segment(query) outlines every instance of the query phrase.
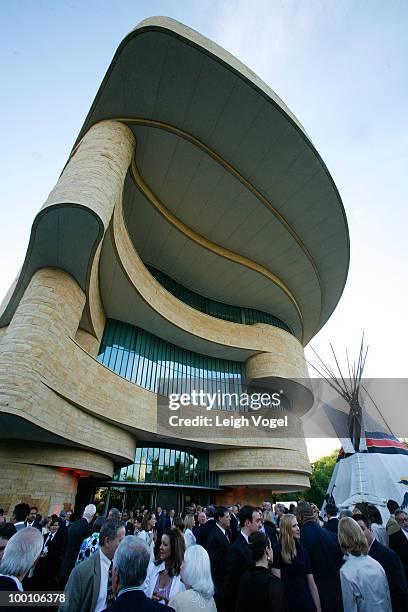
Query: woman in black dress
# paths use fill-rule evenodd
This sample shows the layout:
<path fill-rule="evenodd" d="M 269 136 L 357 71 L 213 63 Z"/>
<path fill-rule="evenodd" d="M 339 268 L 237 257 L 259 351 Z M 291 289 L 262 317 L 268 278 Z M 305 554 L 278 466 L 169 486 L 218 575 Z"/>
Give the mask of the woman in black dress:
<path fill-rule="evenodd" d="M 273 553 L 270 540 L 266 534 L 261 532 L 257 532 L 249 537 L 249 545 L 254 565 L 248 568 L 241 580 L 237 597 L 236 612 L 247 612 L 250 610 L 266 610 L 269 612 L 285 612 L 287 611 L 284 589 L 281 580 L 272 575 L 269 568 L 269 563 L 272 561 Z"/>
<path fill-rule="evenodd" d="M 279 544 L 275 547 L 272 573 L 282 580 L 288 605 L 288 612 L 321 612 L 321 606 L 318 591 L 314 579 L 307 551 L 300 543 L 300 530 L 295 515 L 287 514 L 281 517 L 280 523 Z"/>

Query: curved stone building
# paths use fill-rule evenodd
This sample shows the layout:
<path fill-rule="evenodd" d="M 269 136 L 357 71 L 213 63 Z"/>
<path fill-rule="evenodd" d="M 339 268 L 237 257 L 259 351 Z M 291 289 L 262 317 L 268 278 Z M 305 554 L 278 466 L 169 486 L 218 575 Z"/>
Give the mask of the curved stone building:
<path fill-rule="evenodd" d="M 295 422 L 311 406 L 303 348 L 331 316 L 345 286 L 349 257 L 349 236 L 344 210 L 335 184 L 303 127 L 278 96 L 243 64 L 208 39 L 169 18 L 154 18 L 144 21 L 121 42 L 56 186 L 35 218 L 23 267 L 3 302 L 0 315 L 0 461 L 0 505 L 7 509 L 22 500 L 34 503 L 44 512 L 85 503 L 92 499 L 133 507 L 142 503 L 181 507 L 188 503 L 261 501 L 275 492 L 308 488 L 310 469 L 303 436 L 249 439 L 241 434 L 214 439 L 158 435 L 157 396 L 180 391 L 180 380 L 196 386 L 228 380 L 230 390 L 244 393 L 249 383 L 277 389 L 282 381 L 304 380 L 287 387 L 286 398 Z"/>

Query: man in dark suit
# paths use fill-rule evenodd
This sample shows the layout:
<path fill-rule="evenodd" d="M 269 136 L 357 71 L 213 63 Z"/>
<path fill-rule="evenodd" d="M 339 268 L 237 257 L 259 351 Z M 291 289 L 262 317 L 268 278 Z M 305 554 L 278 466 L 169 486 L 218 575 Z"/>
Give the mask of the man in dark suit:
<path fill-rule="evenodd" d="M 5 548 L 8 542 L 11 538 L 16 532 L 15 527 L 13 523 L 3 522 L 5 523 L 0 523 L 0 563 L 3 556 Z"/>
<path fill-rule="evenodd" d="M 25 503 L 19 503 L 14 507 L 13 514 L 13 518 L 12 518 L 16 531 L 18 531 L 26 527 L 25 521 L 29 513 L 30 509 L 29 505 Z"/>
<path fill-rule="evenodd" d="M 300 502 L 296 510 L 296 515 L 300 528 L 300 542 L 308 552 L 314 577 L 319 594 L 321 604 L 322 612 L 343 612 L 341 585 L 340 580 L 340 568 L 343 562 L 343 556 L 337 540 L 328 530 L 322 529 L 315 519 L 313 509 L 308 502 Z"/>
<path fill-rule="evenodd" d="M 231 539 L 231 543 L 232 543 L 237 539 L 239 532 L 238 510 L 237 506 L 232 506 L 230 510 L 230 525 Z"/>
<path fill-rule="evenodd" d="M 224 585 L 223 590 L 223 601 L 225 612 L 235 612 L 236 599 L 241 578 L 244 573 L 252 563 L 252 560 L 249 548 L 249 536 L 261 529 L 262 525 L 262 520 L 261 513 L 255 508 L 251 506 L 243 506 L 239 512 L 239 519 L 241 530 L 237 538 L 230 548 L 226 562 L 226 568 Z"/>
<path fill-rule="evenodd" d="M 197 519 L 197 523 L 193 528 L 193 533 L 196 539 L 196 542 L 199 543 L 202 529 L 205 524 L 207 520 L 207 518 L 205 512 L 201 511 L 198 514 Z"/>
<path fill-rule="evenodd" d="M 174 525 L 175 511 L 174 509 L 170 509 L 168 513 L 166 515 L 166 528 L 173 528 Z"/>
<path fill-rule="evenodd" d="M 62 560 L 62 549 L 64 542 L 63 532 L 60 532 L 58 519 L 50 523 L 50 533 L 44 536 L 44 553 L 46 549 L 47 566 L 48 564 L 49 575 L 54 577 L 58 575 Z"/>
<path fill-rule="evenodd" d="M 40 531 L 42 531 L 40 520 L 39 522 L 37 518 L 38 512 L 38 508 L 34 506 L 33 506 L 31 507 L 30 507 L 28 516 L 26 517 L 25 524 L 26 527 L 32 527 L 36 528 Z"/>
<path fill-rule="evenodd" d="M 408 581 L 408 514 L 402 510 L 395 510 L 394 516 L 400 528 L 400 530 L 389 535 L 389 546 L 399 557 L 404 568 L 407 579 Z"/>
<path fill-rule="evenodd" d="M 43 538 L 41 534 L 37 529 L 29 527 L 20 530 L 12 536 L 6 545 L 0 565 L 0 591 L 23 591 L 22 581 L 35 564 L 41 553 L 43 545 Z"/>
<path fill-rule="evenodd" d="M 116 599 L 112 605 L 107 608 L 105 612 L 155 612 L 174 612 L 174 609 L 166 605 L 160 604 L 148 598 L 142 590 L 142 586 L 145 580 L 150 559 L 150 552 L 146 544 L 142 539 L 135 536 L 126 536 L 118 547 L 113 560 L 112 585 L 113 589 L 116 594 Z"/>
<path fill-rule="evenodd" d="M 368 554 L 377 561 L 383 568 L 386 574 L 390 591 L 393 612 L 406 612 L 408 609 L 408 586 L 403 566 L 399 558 L 395 552 L 382 545 L 376 540 L 371 528 L 370 521 L 366 516 L 360 514 L 352 516 L 356 520 L 365 535 L 369 549 Z"/>
<path fill-rule="evenodd" d="M 325 512 L 328 520 L 324 524 L 324 528 L 337 534 L 338 532 L 338 527 L 339 521 L 337 517 L 338 510 L 335 504 L 328 503 L 325 508 Z"/>
<path fill-rule="evenodd" d="M 127 512 L 125 510 L 122 514 L 122 521 L 124 522 L 125 526 L 125 535 L 134 535 L 134 531 L 135 531 L 133 522 L 129 520 L 129 516 Z"/>
<path fill-rule="evenodd" d="M 156 517 L 157 521 L 156 526 L 156 530 L 159 538 L 163 533 L 166 528 L 166 514 L 161 507 L 158 507 L 156 513 Z"/>
<path fill-rule="evenodd" d="M 277 503 L 276 505 L 275 503 L 275 512 L 276 522 L 276 526 L 279 527 L 280 520 L 281 518 L 286 512 L 287 511 L 285 506 L 281 503 Z"/>
<path fill-rule="evenodd" d="M 59 517 L 60 528 L 68 528 L 72 524 L 70 520 L 72 513 L 71 511 L 61 510 Z"/>
<path fill-rule="evenodd" d="M 155 558 L 158 556 L 159 550 L 161 542 L 161 538 L 164 532 L 167 527 L 167 516 L 165 511 L 162 507 L 158 506 L 155 514 L 156 518 L 156 535 L 157 533 L 156 541 L 154 547 L 154 554 Z"/>
<path fill-rule="evenodd" d="M 214 518 L 215 510 L 215 506 L 209 505 L 211 506 L 207 506 L 206 511 L 207 520 L 200 531 L 199 535 L 199 539 L 197 543 L 204 547 L 207 551 L 207 543 L 210 531 L 216 527 L 216 524 Z"/>
<path fill-rule="evenodd" d="M 75 564 L 83 540 L 91 535 L 91 528 L 90 524 L 96 512 L 96 507 L 92 504 L 88 504 L 85 509 L 82 518 L 78 520 L 70 526 L 66 533 L 65 551 L 58 579 L 60 588 L 63 589 L 68 579 L 69 575 Z"/>
<path fill-rule="evenodd" d="M 215 593 L 214 597 L 217 607 L 218 612 L 222 612 L 223 608 L 223 596 L 222 592 L 225 578 L 225 561 L 228 555 L 230 547 L 230 542 L 228 532 L 230 525 L 230 514 L 228 508 L 221 506 L 216 508 L 214 519 L 216 527 L 210 531 L 207 542 L 207 551 L 210 559 L 211 567 L 211 571 L 215 589 Z"/>
<path fill-rule="evenodd" d="M 166 514 L 163 509 L 159 506 L 156 511 L 156 529 L 157 537 L 154 549 L 155 556 L 157 556 L 161 541 L 161 538 L 167 526 Z"/>
<path fill-rule="evenodd" d="M 123 522 L 116 519 L 107 519 L 103 525 L 99 534 L 100 546 L 98 550 L 87 559 L 75 566 L 70 576 L 65 589 L 67 596 L 67 602 L 59 608 L 61 612 L 101 612 L 113 598 L 113 566 L 112 562 L 114 554 L 120 543 L 125 538 L 125 528 Z"/>
<path fill-rule="evenodd" d="M 64 542 L 64 537 L 62 532 L 60 532 L 59 519 L 55 516 L 51 521 L 49 528 L 49 533 L 43 536 L 44 542 L 43 549 L 39 560 L 36 565 L 30 590 L 49 591 L 54 591 L 58 590 L 57 577 L 60 569 L 62 558 L 62 549 Z"/>

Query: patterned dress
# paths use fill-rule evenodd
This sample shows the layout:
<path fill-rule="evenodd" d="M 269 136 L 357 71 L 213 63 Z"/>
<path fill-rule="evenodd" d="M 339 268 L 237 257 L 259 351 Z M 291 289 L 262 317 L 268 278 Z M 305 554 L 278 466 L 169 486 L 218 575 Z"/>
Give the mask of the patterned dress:
<path fill-rule="evenodd" d="M 76 565 L 87 559 L 91 556 L 98 550 L 99 546 L 99 532 L 95 532 L 83 541 L 76 561 Z"/>

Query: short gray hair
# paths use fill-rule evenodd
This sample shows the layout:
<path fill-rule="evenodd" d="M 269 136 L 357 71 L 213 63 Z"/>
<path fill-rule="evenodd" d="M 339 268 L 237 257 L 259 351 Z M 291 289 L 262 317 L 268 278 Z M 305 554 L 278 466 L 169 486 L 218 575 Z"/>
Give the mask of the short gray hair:
<path fill-rule="evenodd" d="M 119 521 L 121 517 L 121 513 L 120 510 L 114 507 L 113 507 L 109 510 L 108 515 L 109 517 L 113 519 L 118 519 Z"/>
<path fill-rule="evenodd" d="M 137 536 L 131 535 L 127 535 L 120 543 L 114 555 L 113 562 L 113 567 L 117 570 L 119 577 L 119 583 L 122 589 L 142 585 L 146 578 L 147 570 L 150 560 L 150 551 L 147 545 L 143 539 Z"/>
<path fill-rule="evenodd" d="M 182 580 L 186 587 L 190 588 L 199 593 L 206 599 L 210 599 L 214 594 L 214 586 L 211 574 L 211 568 L 209 556 L 206 550 L 201 545 L 191 545 L 186 550 L 184 556 L 184 563 L 182 573 Z"/>
<path fill-rule="evenodd" d="M 99 545 L 103 546 L 106 538 L 108 537 L 110 540 L 114 540 L 117 536 L 117 532 L 121 527 L 125 527 L 125 524 L 121 521 L 113 518 L 111 519 L 106 519 L 103 523 L 100 529 L 99 534 Z"/>
<path fill-rule="evenodd" d="M 88 519 L 92 519 L 93 517 L 96 513 L 96 506 L 93 504 L 88 504 L 85 508 L 82 516 Z"/>
<path fill-rule="evenodd" d="M 17 577 L 26 575 L 41 553 L 43 546 L 43 538 L 41 533 L 37 528 L 31 527 L 27 527 L 20 530 L 10 538 L 5 548 L 3 557 L 0 563 L 0 574 L 8 575 Z"/>
<path fill-rule="evenodd" d="M 264 510 L 263 515 L 263 520 L 269 522 L 273 523 L 273 514 L 271 510 Z"/>

